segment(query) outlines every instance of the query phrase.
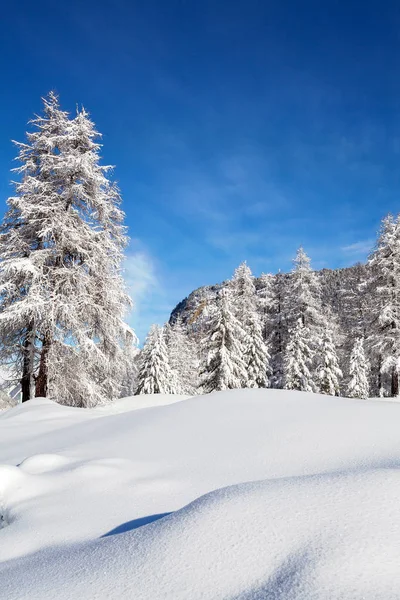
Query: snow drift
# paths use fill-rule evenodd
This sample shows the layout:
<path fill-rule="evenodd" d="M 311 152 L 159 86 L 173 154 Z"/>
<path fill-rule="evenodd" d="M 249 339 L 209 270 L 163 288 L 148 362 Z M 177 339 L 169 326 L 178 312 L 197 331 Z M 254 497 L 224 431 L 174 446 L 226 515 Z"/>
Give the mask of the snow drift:
<path fill-rule="evenodd" d="M 173 404 L 133 410 L 127 399 L 115 407 L 87 410 L 62 407 L 40 399 L 4 412 L 0 421 L 0 499 L 2 526 L 0 533 L 0 574 L 5 599 L 133 598 L 147 600 L 246 599 L 392 599 L 400 597 L 398 558 L 400 551 L 400 437 L 398 433 L 400 405 L 392 402 L 351 400 L 276 390 L 238 390 L 182 400 Z"/>

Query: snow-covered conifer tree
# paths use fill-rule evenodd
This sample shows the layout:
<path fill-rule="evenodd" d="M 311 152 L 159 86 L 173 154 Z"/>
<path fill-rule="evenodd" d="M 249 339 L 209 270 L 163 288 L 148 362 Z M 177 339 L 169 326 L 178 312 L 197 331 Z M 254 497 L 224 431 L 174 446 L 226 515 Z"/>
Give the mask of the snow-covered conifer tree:
<path fill-rule="evenodd" d="M 299 318 L 294 329 L 291 331 L 284 358 L 284 388 L 290 390 L 296 390 L 312 392 L 315 391 L 315 387 L 310 369 L 312 364 L 313 355 L 310 349 L 309 342 L 309 331 L 304 325 L 301 318 Z"/>
<path fill-rule="evenodd" d="M 143 394 L 154 394 L 159 393 L 163 394 L 174 393 L 181 393 L 177 386 L 177 380 L 169 364 L 168 349 L 165 340 L 165 335 L 164 328 L 157 325 L 152 325 L 143 348 L 140 353 L 139 366 L 137 378 L 137 384 L 136 395 Z"/>
<path fill-rule="evenodd" d="M 246 380 L 246 387 L 253 388 L 262 388 L 269 387 L 269 376 L 271 375 L 270 362 L 270 356 L 266 345 L 263 339 L 260 320 L 257 314 L 254 312 L 249 315 L 248 334 L 248 339 L 245 350 L 245 359 L 247 375 Z"/>
<path fill-rule="evenodd" d="M 376 247 L 369 260 L 369 267 L 371 275 L 369 286 L 374 298 L 371 308 L 371 317 L 369 343 L 375 362 L 380 365 L 381 384 L 379 386 L 385 394 L 394 397 L 399 396 L 400 348 L 400 217 L 394 218 L 390 215 L 383 220 L 379 237 Z"/>
<path fill-rule="evenodd" d="M 334 396 L 334 395 L 338 396 L 340 391 L 340 380 L 343 375 L 338 363 L 338 359 L 336 349 L 333 340 L 333 334 L 331 329 L 327 327 L 323 335 L 321 346 L 319 352 L 319 363 L 316 372 L 318 390 L 322 393 Z"/>
<path fill-rule="evenodd" d="M 368 398 L 369 391 L 368 374 L 368 362 L 365 355 L 363 343 L 363 339 L 358 337 L 353 347 L 350 358 L 350 378 L 347 389 L 347 396 L 353 398 Z"/>
<path fill-rule="evenodd" d="M 365 265 L 358 263 L 352 267 L 345 269 L 328 271 L 322 287 L 325 300 L 324 305 L 330 307 L 330 312 L 336 325 L 336 334 L 334 340 L 338 355 L 339 363 L 344 374 L 343 389 L 347 389 L 349 381 L 348 377 L 349 373 L 348 368 L 350 357 L 354 344 L 354 340 L 359 337 L 366 337 L 368 316 L 370 312 L 368 305 L 369 301 L 369 294 L 367 290 L 367 270 Z"/>
<path fill-rule="evenodd" d="M 236 270 L 229 284 L 231 294 L 232 306 L 235 315 L 242 327 L 244 334 L 242 341 L 244 343 L 245 336 L 249 334 L 249 327 L 252 316 L 257 310 L 257 302 L 256 289 L 251 271 L 246 262 L 242 262 Z"/>
<path fill-rule="evenodd" d="M 173 323 L 165 325 L 165 333 L 170 365 L 173 372 L 177 379 L 180 391 L 180 393 L 193 395 L 198 392 L 198 371 L 199 367 L 198 362 L 197 349 L 194 343 L 189 337 L 183 326 L 179 316 Z"/>
<path fill-rule="evenodd" d="M 21 180 L 16 184 L 16 195 L 8 199 L 9 208 L 1 228 L 0 245 L 0 362 L 14 364 L 16 379 L 20 377 L 24 401 L 35 396 L 50 396 L 61 402 L 79 406 L 91 406 L 118 396 L 124 362 L 124 344 L 130 331 L 123 319 L 130 302 L 121 277 L 121 263 L 126 239 L 118 189 L 106 176 L 111 167 L 99 166 L 100 146 L 96 140 L 99 136 L 85 111 L 81 110 L 73 120 L 60 109 L 56 95 L 51 93 L 44 101 L 44 115 L 33 120 L 35 131 L 27 134 L 27 144 L 18 144 Z"/>
<path fill-rule="evenodd" d="M 245 261 L 237 267 L 231 280 L 230 285 L 232 292 L 232 299 L 234 306 L 236 316 L 240 321 L 245 329 L 246 331 L 246 322 L 249 314 L 255 310 L 256 294 L 256 290 L 252 273 Z"/>
<path fill-rule="evenodd" d="M 268 335 L 270 331 L 271 316 L 273 308 L 274 299 L 273 288 L 274 279 L 273 275 L 262 273 L 259 279 L 259 286 L 257 290 L 257 303 L 261 318 L 261 323 L 263 338 L 268 343 Z"/>
<path fill-rule="evenodd" d="M 321 303 L 321 287 L 316 273 L 312 270 L 309 258 L 302 247 L 300 247 L 293 262 L 294 266 L 289 279 L 286 292 L 285 307 L 285 311 L 289 324 L 295 324 L 300 318 L 304 326 L 308 328 L 312 337 L 318 342 L 325 327 L 325 320 Z"/>
<path fill-rule="evenodd" d="M 137 388 L 137 379 L 141 352 L 137 346 L 137 341 L 136 339 L 129 342 L 128 340 L 125 346 L 124 359 L 124 369 L 121 380 L 121 385 L 120 396 L 122 398 L 134 395 Z"/>
<path fill-rule="evenodd" d="M 294 262 L 294 267 L 287 281 L 285 292 L 284 305 L 283 311 L 284 313 L 288 330 L 296 328 L 299 318 L 309 334 L 304 341 L 308 348 L 307 355 L 313 359 L 309 366 L 313 379 L 316 379 L 315 371 L 316 365 L 314 359 L 316 351 L 320 348 L 324 331 L 327 325 L 326 318 L 322 310 L 320 281 L 315 273 L 311 268 L 310 259 L 301 246 L 297 252 Z"/>
<path fill-rule="evenodd" d="M 217 297 L 217 305 L 212 317 L 211 327 L 207 336 L 203 341 L 203 357 L 201 369 L 201 379 L 200 384 L 204 393 L 209 393 L 213 391 L 245 387 L 247 379 L 246 365 L 244 359 L 246 335 L 240 323 L 237 319 L 233 311 L 230 292 L 222 289 Z"/>
<path fill-rule="evenodd" d="M 264 281 L 263 292 L 261 296 L 257 294 L 253 276 L 248 266 L 244 261 L 235 271 L 230 286 L 235 315 L 242 327 L 244 333 L 240 341 L 244 349 L 247 377 L 242 383 L 244 387 L 267 387 L 269 383 L 270 368 L 269 361 L 270 357 L 263 338 L 262 329 L 265 319 L 260 313 L 267 308 L 268 296 L 268 287 L 269 281 Z"/>
<path fill-rule="evenodd" d="M 284 383 L 284 353 L 288 338 L 287 321 L 285 311 L 286 276 L 279 271 L 273 278 L 272 287 L 272 303 L 269 318 L 266 322 L 266 334 L 265 338 L 271 355 L 271 386 L 278 389 L 282 388 Z"/>

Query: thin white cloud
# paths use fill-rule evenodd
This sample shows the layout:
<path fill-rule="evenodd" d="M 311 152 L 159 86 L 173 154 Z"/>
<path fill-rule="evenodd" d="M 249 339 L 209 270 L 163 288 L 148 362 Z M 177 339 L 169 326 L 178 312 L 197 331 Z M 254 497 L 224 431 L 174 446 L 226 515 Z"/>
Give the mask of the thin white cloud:
<path fill-rule="evenodd" d="M 124 269 L 125 279 L 131 296 L 135 305 L 135 309 L 139 306 L 145 295 L 159 286 L 159 283 L 156 274 L 154 262 L 150 255 L 143 251 L 138 251 L 127 256 L 125 260 Z"/>
<path fill-rule="evenodd" d="M 344 253 L 355 256 L 363 255 L 367 255 L 371 250 L 374 244 L 374 239 L 367 239 L 365 240 L 361 240 L 357 242 L 342 247 L 341 249 Z"/>
<path fill-rule="evenodd" d="M 164 315 L 159 313 L 167 312 L 159 308 L 165 303 L 163 286 L 162 285 L 157 271 L 156 262 L 148 251 L 144 250 L 138 240 L 133 240 L 132 246 L 139 248 L 135 251 L 131 250 L 126 257 L 124 265 L 124 275 L 128 290 L 134 304 L 133 309 L 128 319 L 129 323 L 134 329 L 140 341 L 143 341 L 149 328 L 152 323 L 159 322 Z"/>
<path fill-rule="evenodd" d="M 169 320 L 171 312 L 180 301 L 197 286 L 190 284 L 190 275 L 184 278 L 186 283 L 182 284 L 181 277 L 171 273 L 163 262 L 152 255 L 139 239 L 132 239 L 131 247 L 126 257 L 124 265 L 124 275 L 129 293 L 134 303 L 134 307 L 128 319 L 129 323 L 133 328 L 141 343 L 143 343 L 150 326 L 155 323 L 161 325 Z"/>
<path fill-rule="evenodd" d="M 167 192 L 169 206 L 181 215 L 200 220 L 204 228 L 212 233 L 213 227 L 223 228 L 227 234 L 234 233 L 237 223 L 248 217 L 267 215 L 283 209 L 287 210 L 292 204 L 292 199 L 288 197 L 286 190 L 282 189 L 276 178 L 276 168 L 274 156 L 265 156 L 258 148 L 247 145 L 238 152 L 232 151 L 225 154 L 216 154 L 211 162 L 203 163 L 192 150 L 190 144 L 186 144 L 186 150 L 179 162 L 179 167 L 169 164 L 163 173 L 164 181 L 163 185 Z M 170 154 L 174 155 L 174 147 L 171 146 Z"/>

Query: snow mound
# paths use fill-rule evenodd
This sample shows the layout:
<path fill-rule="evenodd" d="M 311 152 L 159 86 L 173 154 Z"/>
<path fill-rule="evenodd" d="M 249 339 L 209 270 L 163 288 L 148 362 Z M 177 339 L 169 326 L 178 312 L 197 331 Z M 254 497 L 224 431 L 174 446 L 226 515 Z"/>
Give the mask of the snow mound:
<path fill-rule="evenodd" d="M 175 394 L 140 394 L 142 395 L 131 396 L 117 400 L 110 404 L 94 409 L 98 411 L 110 414 L 122 413 L 128 411 L 167 405 L 182 401 L 188 398 L 190 396 Z"/>
<path fill-rule="evenodd" d="M 69 459 L 56 454 L 39 454 L 41 455 L 36 455 L 23 460 L 19 467 L 25 472 L 34 474 L 37 473 L 42 473 L 54 470 L 69 464 L 70 463 Z"/>
<path fill-rule="evenodd" d="M 6 526 L 0 532 L 0 574 L 4 598 L 39 600 L 80 598 L 154 600 L 238 600 L 280 599 L 285 600 L 388 600 L 400 598 L 398 559 L 400 552 L 400 438 L 398 431 L 400 404 L 391 402 L 352 400 L 277 390 L 240 390 L 213 394 L 133 411 L 127 399 L 113 412 L 108 408 L 85 410 L 62 407 L 42 398 L 0 414 L 0 461 L 7 463 L 0 467 L 0 513 Z"/>
<path fill-rule="evenodd" d="M 56 597 L 60 600 L 76 597 L 89 598 L 151 600 L 158 598 L 170 598 L 175 600 L 218 599 L 242 599 L 295 598 L 299 600 L 322 599 L 383 600 L 398 599 L 400 587 L 398 560 L 400 548 L 400 508 L 397 501 L 400 490 L 400 473 L 398 469 L 380 469 L 357 474 L 352 473 L 294 478 L 237 485 L 210 493 L 173 514 L 145 526 L 130 524 L 131 531 L 63 550 L 40 552 L 22 562 L 19 570 L 22 576 L 16 580 L 12 572 L 18 564 L 4 565 L 9 568 L 2 574 L 2 585 L 6 585 L 8 600 L 25 598 L 38 599 Z M 39 581 L 37 573 L 44 570 L 47 576 Z"/>

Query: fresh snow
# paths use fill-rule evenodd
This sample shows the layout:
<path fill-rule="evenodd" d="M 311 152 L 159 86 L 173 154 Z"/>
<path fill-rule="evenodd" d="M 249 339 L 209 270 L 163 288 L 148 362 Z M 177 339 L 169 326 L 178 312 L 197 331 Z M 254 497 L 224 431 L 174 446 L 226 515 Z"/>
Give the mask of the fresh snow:
<path fill-rule="evenodd" d="M 397 564 L 400 553 L 400 438 L 399 433 L 400 403 L 377 400 L 345 399 L 292 391 L 255 389 L 226 391 L 190 398 L 167 396 L 139 396 L 89 410 L 61 406 L 45 399 L 37 399 L 0 413 L 0 559 L 1 597 L 10 600 L 130 599 L 141 600 L 273 600 L 392 600 L 400 598 L 400 572 Z"/>

